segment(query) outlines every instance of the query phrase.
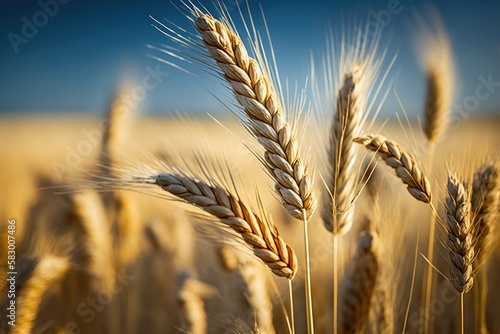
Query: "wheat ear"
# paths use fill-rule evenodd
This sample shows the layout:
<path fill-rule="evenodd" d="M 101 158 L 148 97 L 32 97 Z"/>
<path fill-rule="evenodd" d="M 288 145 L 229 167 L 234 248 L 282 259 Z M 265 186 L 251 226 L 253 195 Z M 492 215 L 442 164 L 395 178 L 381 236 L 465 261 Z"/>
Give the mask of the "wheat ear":
<path fill-rule="evenodd" d="M 12 327 L 11 334 L 23 334 L 32 332 L 42 299 L 44 293 L 60 280 L 69 268 L 69 263 L 67 259 L 55 256 L 43 256 L 35 261 L 34 267 L 30 278 L 26 281 L 21 290 L 17 299 L 17 305 L 18 309 L 17 313 L 16 326 Z"/>
<path fill-rule="evenodd" d="M 495 224 L 495 219 L 498 215 L 498 211 L 500 203 L 500 177 L 497 165 L 490 165 L 482 168 L 475 173 L 472 188 L 471 204 L 474 230 L 475 249 L 477 253 L 477 258 L 480 265 L 483 261 L 489 245 L 489 240 L 491 235 L 491 231 Z"/>
<path fill-rule="evenodd" d="M 163 173 L 155 177 L 154 183 L 166 191 L 200 208 L 214 216 L 240 234 L 246 243 L 253 248 L 254 254 L 264 262 L 276 275 L 290 279 L 295 276 L 297 269 L 297 260 L 293 249 L 283 241 L 279 234 L 277 227 L 266 217 L 260 217 L 234 195 L 218 185 L 210 185 L 202 181 L 180 175 Z"/>
<path fill-rule="evenodd" d="M 239 272 L 241 276 L 242 290 L 243 291 L 246 299 L 252 310 L 252 319 L 257 327 L 261 329 L 266 333 L 270 334 L 274 334 L 275 330 L 273 324 L 272 307 L 272 303 L 269 296 L 266 280 L 265 272 L 262 271 L 262 267 L 257 268 L 255 262 L 247 260 L 241 262 L 239 268 Z"/>
<path fill-rule="evenodd" d="M 486 320 L 486 303 L 488 292 L 488 286 L 487 273 L 484 267 L 482 270 L 481 267 L 485 262 L 490 249 L 492 237 L 492 233 L 498 213 L 500 202 L 500 182 L 498 165 L 494 164 L 484 166 L 475 173 L 472 186 L 471 205 L 472 222 L 474 234 L 474 246 L 476 254 L 475 266 L 475 270 L 478 270 L 477 275 L 476 287 L 474 292 L 475 302 L 475 311 L 476 331 L 481 332 L 485 331 L 487 327 Z"/>
<path fill-rule="evenodd" d="M 411 154 L 401 148 L 402 147 L 395 142 L 391 141 L 380 135 L 373 135 L 369 134 L 354 139 L 354 141 L 365 146 L 369 150 L 375 152 L 386 164 L 394 169 L 398 177 L 405 183 L 410 194 L 416 199 L 425 203 L 431 203 L 431 189 L 430 182 L 424 174 Z"/>
<path fill-rule="evenodd" d="M 83 230 L 82 243 L 87 262 L 85 267 L 89 270 L 93 277 L 97 279 L 101 288 L 111 290 L 114 285 L 114 271 L 112 241 L 110 227 L 100 198 L 96 193 L 88 192 L 71 195 L 70 200 L 72 213 L 76 216 Z"/>
<path fill-rule="evenodd" d="M 426 72 L 427 88 L 424 113 L 424 131 L 428 140 L 431 145 L 436 143 L 446 130 L 451 110 L 452 101 L 454 90 L 454 62 L 449 38 L 438 16 L 434 16 L 434 20 L 437 25 L 436 31 L 433 31 L 428 27 L 422 30 L 427 31 L 422 38 L 424 44 L 422 48 L 423 52 L 422 57 Z"/>
<path fill-rule="evenodd" d="M 376 284 L 379 267 L 379 263 L 376 251 L 376 247 L 373 233 L 369 231 L 364 231 L 358 239 L 356 252 L 352 269 L 346 278 L 341 304 L 343 307 L 341 310 L 341 333 L 362 333 L 368 319 L 370 309 L 372 304 L 374 291 Z"/>
<path fill-rule="evenodd" d="M 195 25 L 209 54 L 216 62 L 221 71 L 221 75 L 229 83 L 238 103 L 242 106 L 245 114 L 248 118 L 248 128 L 265 150 L 265 164 L 275 183 L 275 187 L 282 200 L 286 211 L 295 218 L 302 220 L 305 211 L 306 219 L 310 218 L 315 208 L 315 199 L 312 186 L 312 181 L 307 168 L 300 156 L 299 147 L 294 131 L 288 123 L 282 106 L 266 75 L 264 75 L 257 61 L 249 56 L 245 47 L 239 36 L 225 24 L 206 14 L 201 13 L 195 8 Z"/>
<path fill-rule="evenodd" d="M 205 309 L 205 304 L 203 299 L 216 294 L 217 290 L 213 287 L 202 282 L 192 277 L 188 272 L 182 271 L 177 273 L 177 302 L 179 303 L 181 316 L 180 315 L 183 330 L 189 333 L 196 334 L 207 334 L 207 315 Z"/>
<path fill-rule="evenodd" d="M 451 174 L 448 177 L 448 183 L 447 187 L 448 193 L 445 202 L 445 209 L 446 213 L 445 226 L 447 233 L 446 246 L 448 250 L 448 258 L 450 266 L 450 275 L 449 279 L 455 289 L 460 293 L 466 293 L 472 288 L 473 282 L 473 276 L 472 263 L 474 259 L 474 250 L 472 228 L 470 220 L 470 210 L 469 195 L 466 191 L 463 184 L 459 181 L 455 175 Z"/>
<path fill-rule="evenodd" d="M 127 117 L 130 116 L 131 110 L 128 104 L 128 93 L 124 87 L 117 91 L 107 111 L 107 118 L 106 120 L 102 138 L 102 160 L 105 165 L 111 163 L 117 150 L 120 146 L 124 137 L 126 125 L 125 122 Z"/>
<path fill-rule="evenodd" d="M 362 96 L 359 96 L 360 82 L 362 79 L 362 70 L 357 66 L 353 66 L 353 69 L 345 75 L 342 87 L 339 89 L 337 99 L 337 107 L 330 134 L 330 141 L 328 150 L 329 168 L 328 177 L 329 175 L 328 186 L 331 196 L 325 196 L 324 210 L 322 210 L 322 217 L 325 227 L 336 235 L 347 232 L 352 226 L 354 215 L 353 201 L 355 196 L 355 178 L 353 178 L 353 167 L 355 160 L 355 156 L 356 148 L 353 144 L 353 139 L 359 135 L 363 112 L 360 103 Z"/>

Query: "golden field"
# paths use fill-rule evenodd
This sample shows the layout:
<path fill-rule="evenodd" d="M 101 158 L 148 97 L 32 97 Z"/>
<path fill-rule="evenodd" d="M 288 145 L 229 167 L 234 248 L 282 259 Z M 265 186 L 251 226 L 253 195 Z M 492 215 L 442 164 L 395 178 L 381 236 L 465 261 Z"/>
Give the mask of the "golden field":
<path fill-rule="evenodd" d="M 197 333 L 250 333 L 257 324 L 263 332 L 287 333 L 283 307 L 289 308 L 287 279 L 274 276 L 265 266 L 253 259 L 233 234 L 226 236 L 213 220 L 188 204 L 148 195 L 161 194 L 152 187 L 141 191 L 94 192 L 84 182 L 103 172 L 96 166 L 102 152 L 102 136 L 101 119 L 72 116 L 44 117 L 3 117 L 0 122 L 0 182 L 1 256 L 2 274 L 6 273 L 8 220 L 15 220 L 17 280 L 16 295 L 25 294 L 34 270 L 49 258 L 63 261 L 48 271 L 57 276 L 38 283 L 40 303 L 38 312 L 35 297 L 17 305 L 17 326 L 28 317 L 22 312 L 34 312 L 34 333 L 183 333 L 187 330 Z M 187 164 L 194 164 L 189 156 L 198 152 L 208 165 L 218 161 L 227 161 L 241 195 L 254 204 L 257 188 L 266 210 L 277 225 L 283 238 L 297 252 L 299 272 L 293 281 L 296 333 L 305 333 L 304 264 L 302 225 L 284 211 L 261 164 L 241 142 L 261 152 L 240 125 L 231 120 L 221 120 L 235 135 L 210 119 L 179 120 L 170 118 L 143 118 L 130 120 L 119 141 L 120 158 L 115 163 L 126 168 L 163 159 L 167 164 L 181 155 Z M 428 222 L 431 212 L 427 205 L 414 200 L 387 166 L 377 165 L 380 215 L 379 245 L 381 274 L 379 278 L 388 289 L 387 303 L 393 333 L 401 332 L 410 295 L 413 265 L 416 257 L 417 269 L 406 329 L 407 333 L 418 333 L 424 314 L 421 310 L 421 285 L 424 270 L 430 267 L 422 255 L 427 247 Z M 459 168 L 470 174 L 484 161 L 493 162 L 500 139 L 500 120 L 495 118 L 471 118 L 450 130 L 438 146 L 433 171 L 424 168 L 431 181 L 437 212 L 442 216 L 448 168 Z M 313 303 L 315 326 L 318 333 L 331 333 L 332 293 L 332 238 L 322 223 L 317 211 L 309 225 Z M 459 297 L 448 282 L 436 273 L 430 321 L 437 334 L 459 332 Z M 500 292 L 497 283 L 500 279 L 498 246 L 489 256 L 484 269 L 487 274 L 486 322 L 490 333 L 500 333 L 500 320 L 496 317 Z M 345 273 L 351 266 L 360 222 L 374 211 L 364 191 L 356 204 L 355 227 L 340 240 L 340 272 Z M 394 120 L 383 126 L 381 133 L 414 150 L 417 157 L 424 160 L 424 148 L 417 144 L 423 135 L 415 122 L 413 128 L 415 139 Z M 474 333 L 474 297 L 476 290 L 474 286 L 465 296 L 465 321 L 467 333 Z M 438 225 L 437 253 L 432 265 L 447 275 L 446 251 L 441 244 L 446 238 Z M 221 260 L 221 246 L 232 255 L 233 267 Z M 366 332 L 376 332 L 373 306 Z M 321 149 L 313 141 L 302 144 L 306 148 L 312 144 L 313 158 Z M 6 307 L 2 304 L 2 331 L 6 331 Z M 321 177 L 316 174 L 315 188 L 324 192 Z M 5 303 L 7 287 L 2 276 L 2 298 Z M 60 185 L 74 185 L 69 192 Z M 61 166 L 65 166 L 63 174 L 58 176 Z"/>

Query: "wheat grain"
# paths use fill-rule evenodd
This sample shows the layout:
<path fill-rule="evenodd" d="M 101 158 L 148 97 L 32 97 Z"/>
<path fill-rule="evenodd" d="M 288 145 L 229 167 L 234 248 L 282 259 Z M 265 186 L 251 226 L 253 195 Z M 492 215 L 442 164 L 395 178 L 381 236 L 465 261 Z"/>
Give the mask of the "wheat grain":
<path fill-rule="evenodd" d="M 473 276 L 472 263 L 474 259 L 474 251 L 472 229 L 470 221 L 470 210 L 469 195 L 462 184 L 455 175 L 451 174 L 448 177 L 448 194 L 445 201 L 445 207 L 446 213 L 445 226 L 447 233 L 446 246 L 448 250 L 448 256 L 450 272 L 449 280 L 455 289 L 461 293 L 466 293 L 472 288 L 473 282 Z"/>
<path fill-rule="evenodd" d="M 363 145 L 368 149 L 376 153 L 386 164 L 394 169 L 398 177 L 405 183 L 410 194 L 416 199 L 425 203 L 431 203 L 431 189 L 430 182 L 424 174 L 411 154 L 402 149 L 402 147 L 395 142 L 391 141 L 380 135 L 374 135 L 368 134 L 354 139 L 354 141 Z"/>
<path fill-rule="evenodd" d="M 237 101 L 241 105 L 248 120 L 248 127 L 258 141 L 265 149 L 264 159 L 266 167 L 274 180 L 276 190 L 282 199 L 285 210 L 295 218 L 302 220 L 304 209 L 309 220 L 315 208 L 315 199 L 313 191 L 311 177 L 299 151 L 299 145 L 295 136 L 295 132 L 288 123 L 282 106 L 266 75 L 262 71 L 257 61 L 249 56 L 245 47 L 239 36 L 224 23 L 217 20 L 208 14 L 204 14 L 195 8 L 193 12 L 196 17 L 195 25 L 209 54 L 216 62 L 221 72 L 222 77 L 229 83 Z"/>

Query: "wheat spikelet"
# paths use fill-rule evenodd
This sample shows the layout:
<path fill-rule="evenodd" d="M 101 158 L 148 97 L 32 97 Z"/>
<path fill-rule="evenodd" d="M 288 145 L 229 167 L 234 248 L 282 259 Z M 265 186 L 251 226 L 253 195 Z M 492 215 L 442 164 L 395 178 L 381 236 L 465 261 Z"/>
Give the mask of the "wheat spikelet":
<path fill-rule="evenodd" d="M 394 169 L 398 177 L 405 183 L 410 194 L 416 199 L 425 203 L 431 203 L 431 187 L 429 181 L 415 161 L 412 155 L 402 149 L 400 145 L 393 141 L 391 141 L 380 135 L 373 135 L 369 134 L 354 139 L 354 141 L 363 145 L 368 149 L 376 153 L 386 164 Z"/>
<path fill-rule="evenodd" d="M 433 18 L 435 29 L 431 28 L 423 23 L 419 30 L 423 32 L 421 37 L 421 41 L 422 58 L 426 73 L 427 88 L 425 101 L 424 118 L 424 131 L 430 144 L 433 144 L 438 141 L 445 131 L 449 120 L 449 115 L 451 111 L 454 88 L 454 62 L 449 38 L 439 16 L 434 13 Z"/>
<path fill-rule="evenodd" d="M 69 268 L 69 264 L 68 259 L 50 255 L 36 259 L 30 278 L 24 284 L 18 295 L 17 302 L 17 313 L 16 326 L 12 328 L 11 333 L 18 334 L 31 333 L 38 313 L 42 298 L 45 293 L 49 289 L 60 280 Z"/>
<path fill-rule="evenodd" d="M 455 175 L 451 174 L 448 177 L 448 194 L 445 200 L 445 207 L 446 213 L 445 226 L 447 233 L 446 246 L 448 249 L 448 258 L 450 271 L 450 275 L 449 279 L 455 289 L 460 293 L 466 293 L 472 288 L 473 282 L 473 276 L 472 263 L 474 259 L 474 251 L 472 229 L 470 221 L 470 205 L 468 195 L 463 184 L 459 181 Z"/>
<path fill-rule="evenodd" d="M 353 144 L 353 139 L 359 135 L 363 112 L 361 109 L 361 102 L 360 89 L 363 71 L 359 66 L 353 66 L 352 70 L 345 74 L 342 87 L 339 90 L 337 98 L 337 109 L 332 124 L 328 153 L 329 165 L 329 169 L 328 189 L 332 195 L 330 196 L 325 196 L 325 203 L 322 212 L 322 217 L 325 227 L 336 235 L 346 232 L 351 228 L 354 215 L 354 208 L 352 203 L 355 195 L 355 178 L 353 178 L 353 167 L 355 160 L 355 148 Z"/>
<path fill-rule="evenodd" d="M 341 312 L 341 333 L 362 333 L 368 318 L 373 299 L 373 295 L 376 284 L 379 267 L 379 263 L 376 251 L 376 247 L 373 233 L 369 231 L 364 231 L 358 239 L 356 253 L 354 259 L 353 267 L 346 278 L 341 303 L 342 307 Z"/>
<path fill-rule="evenodd" d="M 153 183 L 159 186 L 164 190 L 175 196 L 184 200 L 189 203 L 198 207 L 212 215 L 241 235 L 246 243 L 253 248 L 254 254 L 266 264 L 276 275 L 290 279 L 295 276 L 297 269 L 297 259 L 293 250 L 280 236 L 277 228 L 268 218 L 257 215 L 236 196 L 218 185 L 208 183 L 181 175 L 163 173 L 148 179 L 134 179 L 134 183 Z"/>
<path fill-rule="evenodd" d="M 474 247 L 477 253 L 477 257 L 479 264 L 482 262 L 487 251 L 492 230 L 495 224 L 495 218 L 498 217 L 498 211 L 500 203 L 500 182 L 499 173 L 497 165 L 489 165 L 483 167 L 475 173 L 472 188 L 471 205 L 474 230 L 474 239 L 475 243 Z"/>
<path fill-rule="evenodd" d="M 229 83 L 238 102 L 242 107 L 248 120 L 248 127 L 265 150 L 265 164 L 270 174 L 275 181 L 276 190 L 282 199 L 285 208 L 289 214 L 298 219 L 303 219 L 303 209 L 308 220 L 316 207 L 311 178 L 299 152 L 299 145 L 291 126 L 287 122 L 282 106 L 266 75 L 264 75 L 257 61 L 249 56 L 245 47 L 239 36 L 226 25 L 207 14 L 202 14 L 196 7 L 193 12 L 195 16 L 195 25 L 209 54 L 216 62 L 224 79 Z"/>

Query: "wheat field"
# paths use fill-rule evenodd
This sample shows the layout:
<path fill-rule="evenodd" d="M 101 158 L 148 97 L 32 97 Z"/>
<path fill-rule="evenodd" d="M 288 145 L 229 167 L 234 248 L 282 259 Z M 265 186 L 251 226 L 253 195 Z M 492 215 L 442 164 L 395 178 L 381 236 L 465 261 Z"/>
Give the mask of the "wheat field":
<path fill-rule="evenodd" d="M 0 333 L 469 333 L 500 333 L 499 306 L 500 255 L 497 225 L 500 202 L 500 176 L 498 156 L 500 117 L 473 116 L 448 126 L 453 93 L 453 58 L 444 26 L 428 32 L 423 57 L 427 90 L 424 110 L 418 119 L 377 118 L 370 104 L 383 65 L 376 45 L 360 44 L 352 50 L 343 49 L 318 68 L 325 72 L 313 75 L 312 98 L 304 102 L 297 95 L 294 107 L 286 103 L 271 60 L 264 55 L 260 38 L 250 45 L 238 33 L 227 12 L 212 15 L 189 4 L 187 14 L 192 24 L 192 32 L 154 20 L 156 26 L 178 50 L 150 47 L 168 56 L 158 59 L 170 64 L 182 54 L 213 73 L 226 86 L 234 117 L 138 116 L 123 106 L 124 87 L 118 87 L 113 103 L 98 116 L 2 116 L 0 124 L 0 234 L 1 240 Z M 302 104 L 310 103 L 312 112 L 297 113 Z"/>

